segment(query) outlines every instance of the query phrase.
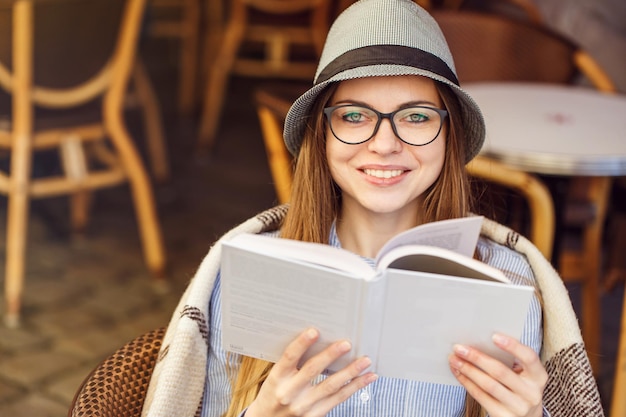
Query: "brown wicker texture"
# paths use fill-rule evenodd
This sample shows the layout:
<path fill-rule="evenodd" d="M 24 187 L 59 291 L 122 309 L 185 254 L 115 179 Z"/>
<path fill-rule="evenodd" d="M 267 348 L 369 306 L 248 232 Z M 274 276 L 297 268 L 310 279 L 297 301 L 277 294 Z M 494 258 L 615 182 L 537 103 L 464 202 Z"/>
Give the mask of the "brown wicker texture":
<path fill-rule="evenodd" d="M 129 417 L 140 416 L 148 386 L 161 344 L 165 329 L 161 328 L 142 335 L 123 346 L 97 366 L 87 377 L 78 390 L 68 414 L 69 417 L 87 416 L 92 417 Z"/>

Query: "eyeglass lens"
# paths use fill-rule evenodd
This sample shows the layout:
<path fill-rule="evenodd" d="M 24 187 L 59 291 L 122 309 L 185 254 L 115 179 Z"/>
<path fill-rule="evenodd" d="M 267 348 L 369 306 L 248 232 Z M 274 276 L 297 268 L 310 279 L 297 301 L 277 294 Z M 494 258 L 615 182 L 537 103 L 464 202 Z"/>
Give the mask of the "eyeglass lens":
<path fill-rule="evenodd" d="M 417 106 L 403 108 L 388 114 L 381 113 L 367 107 L 352 105 L 342 105 L 328 108 L 326 110 L 332 133 L 341 141 L 350 144 L 357 144 L 367 141 L 375 135 L 384 117 L 390 119 L 395 134 L 403 141 L 409 144 L 418 146 L 430 143 L 438 136 L 442 125 L 442 117 L 438 110 L 445 115 L 445 111 L 429 107 Z"/>

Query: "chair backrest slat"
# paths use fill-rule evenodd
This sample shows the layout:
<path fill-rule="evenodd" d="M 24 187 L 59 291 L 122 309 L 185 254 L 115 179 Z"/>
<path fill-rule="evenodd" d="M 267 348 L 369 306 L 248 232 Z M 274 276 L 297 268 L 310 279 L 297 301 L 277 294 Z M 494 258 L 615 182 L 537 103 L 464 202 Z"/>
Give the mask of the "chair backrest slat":
<path fill-rule="evenodd" d="M 545 28 L 526 22 L 518 21 L 500 16 L 476 12 L 444 11 L 435 11 L 433 15 L 442 29 L 453 55 L 460 83 L 482 81 L 523 81 L 561 83 L 571 83 L 577 71 L 573 57 L 577 47 L 568 40 Z"/>

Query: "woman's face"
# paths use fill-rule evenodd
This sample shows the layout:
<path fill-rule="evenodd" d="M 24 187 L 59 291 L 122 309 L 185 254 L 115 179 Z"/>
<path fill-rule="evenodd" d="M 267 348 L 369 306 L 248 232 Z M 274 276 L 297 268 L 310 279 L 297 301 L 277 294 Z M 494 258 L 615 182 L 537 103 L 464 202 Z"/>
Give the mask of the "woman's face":
<path fill-rule="evenodd" d="M 373 214 L 383 214 L 418 213 L 420 197 L 437 179 L 443 167 L 446 142 L 446 134 L 445 125 L 435 140 L 425 146 L 413 146 L 403 142 L 395 135 L 389 119 L 383 119 L 376 134 L 369 141 L 356 145 L 344 143 L 335 138 L 328 125 L 326 131 L 326 147 L 328 163 L 333 178 L 342 191 L 343 201 L 343 210 L 364 210 Z M 355 104 L 367 106 L 382 113 L 388 113 L 410 106 L 428 106 L 442 109 L 443 105 L 433 81 L 428 78 L 417 76 L 390 76 L 350 80 L 341 82 L 331 100 L 329 106 L 335 106 L 343 104 Z M 344 116 L 360 120 L 362 116 L 349 114 Z"/>

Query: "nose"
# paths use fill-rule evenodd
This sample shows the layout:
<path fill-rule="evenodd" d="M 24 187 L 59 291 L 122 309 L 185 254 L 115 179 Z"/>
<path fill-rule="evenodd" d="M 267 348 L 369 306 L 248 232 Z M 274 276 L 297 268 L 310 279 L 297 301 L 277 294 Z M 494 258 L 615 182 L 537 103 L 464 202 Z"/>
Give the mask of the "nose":
<path fill-rule="evenodd" d="M 368 142 L 369 150 L 381 154 L 387 154 L 399 152 L 402 150 L 402 143 L 395 133 L 392 125 L 392 121 L 390 117 L 383 117 L 374 135 Z"/>

